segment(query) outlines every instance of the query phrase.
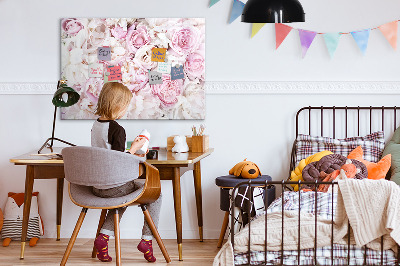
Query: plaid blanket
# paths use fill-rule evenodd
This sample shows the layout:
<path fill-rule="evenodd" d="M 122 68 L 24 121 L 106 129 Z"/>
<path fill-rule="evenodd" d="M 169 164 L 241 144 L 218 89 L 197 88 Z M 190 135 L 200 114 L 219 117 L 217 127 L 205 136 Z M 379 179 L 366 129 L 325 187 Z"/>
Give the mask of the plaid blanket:
<path fill-rule="evenodd" d="M 276 199 L 269 207 L 266 214 L 277 212 L 282 210 L 282 202 L 284 210 L 298 210 L 300 207 L 300 211 L 315 214 L 327 219 L 332 219 L 332 213 L 335 214 L 336 202 L 336 194 L 317 192 L 317 198 L 314 192 L 284 192 L 284 195 Z M 348 265 L 347 263 L 348 255 L 348 245 L 333 244 L 333 255 L 334 259 L 332 264 L 332 247 L 328 246 L 316 249 L 317 261 L 317 265 Z M 349 265 L 374 265 L 381 265 L 381 252 L 362 247 L 358 247 L 354 245 L 350 245 L 350 261 Z M 298 259 L 300 259 L 300 265 L 314 265 L 314 249 L 301 250 L 299 256 L 297 250 L 287 251 L 286 249 L 283 254 L 283 265 L 298 265 Z M 281 265 L 281 251 L 267 251 L 267 253 L 263 252 L 250 252 L 250 265 L 265 264 L 265 254 L 267 259 L 266 265 Z M 391 250 L 385 250 L 383 253 L 383 265 L 395 265 L 396 259 L 394 252 Z M 235 265 L 248 265 L 248 253 L 235 254 Z M 261 215 L 265 215 L 265 213 L 258 215 L 253 219 L 257 219 Z"/>

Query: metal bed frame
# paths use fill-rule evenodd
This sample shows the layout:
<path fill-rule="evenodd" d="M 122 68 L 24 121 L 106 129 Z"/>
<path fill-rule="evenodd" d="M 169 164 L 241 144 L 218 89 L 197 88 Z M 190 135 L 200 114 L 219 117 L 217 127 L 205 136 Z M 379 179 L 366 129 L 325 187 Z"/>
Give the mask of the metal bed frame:
<path fill-rule="evenodd" d="M 348 137 L 349 113 L 356 112 L 357 118 L 357 136 L 360 136 L 360 112 L 369 112 L 369 130 L 372 134 L 373 117 L 373 113 L 381 111 L 381 130 L 385 131 L 385 115 L 386 111 L 393 112 L 393 119 L 394 131 L 396 128 L 397 122 L 397 112 L 400 108 L 396 107 L 371 107 L 373 106 L 365 107 L 347 107 L 349 106 L 341 107 L 332 106 L 330 107 L 310 107 L 302 107 L 296 114 L 296 139 L 299 134 L 299 126 L 300 114 L 304 111 L 308 111 L 308 134 L 311 135 L 312 128 L 311 123 L 312 118 L 311 114 L 313 110 L 319 111 L 320 117 L 320 136 L 324 136 L 324 111 L 331 110 L 332 120 L 333 138 L 336 138 L 336 112 L 344 112 L 344 121 L 340 121 L 344 123 L 345 137 Z M 295 181 L 254 181 L 250 180 L 236 185 L 231 193 L 235 195 L 236 190 L 240 187 L 247 186 L 263 188 L 265 192 L 266 198 L 268 198 L 268 187 L 272 185 L 281 186 L 282 192 L 282 196 L 285 190 L 290 190 L 289 185 L 295 184 L 300 186 L 302 184 L 311 185 L 315 185 L 314 191 L 317 192 L 318 186 L 326 184 L 332 185 L 332 191 L 338 183 L 336 181 L 328 182 L 323 182 L 317 181 L 313 182 Z M 268 226 L 267 201 L 264 201 L 265 213 L 265 236 L 264 261 L 258 265 L 272 265 L 267 263 L 267 238 Z M 234 219 L 235 215 L 234 200 L 232 196 L 231 205 L 231 224 L 230 241 L 234 249 Z M 334 193 L 332 193 L 332 217 L 331 226 L 332 230 L 331 245 L 331 260 L 333 266 L 334 260 L 333 240 L 334 220 L 333 212 L 334 210 Z M 284 250 L 284 218 L 282 215 L 282 224 L 280 258 L 280 265 L 284 265 L 283 262 L 284 258 L 283 254 Z M 316 252 L 317 246 L 317 215 L 315 215 L 315 231 L 313 264 L 306 265 L 318 265 Z M 249 241 L 247 247 L 247 265 L 251 265 L 251 251 L 250 247 L 251 239 L 251 220 L 250 218 L 248 223 L 249 231 Z M 296 156 L 295 152 L 296 140 L 292 149 L 290 165 L 290 171 L 296 168 L 295 161 Z M 349 224 L 347 238 L 347 265 L 350 265 L 350 226 Z M 300 246 L 301 238 L 299 229 L 298 234 L 297 265 L 305 265 L 300 263 L 300 257 L 301 251 Z M 381 248 L 380 265 L 384 265 L 383 256 L 383 235 L 381 238 Z M 398 251 L 395 265 L 400 265 L 400 246 L 397 245 Z M 367 265 L 367 259 L 366 246 L 363 246 L 364 252 L 364 261 L 363 265 Z M 315 193 L 315 213 L 317 213 L 317 201 L 318 203 L 317 193 Z M 300 203 L 298 213 L 299 214 L 298 225 L 300 228 Z M 282 212 L 284 212 L 284 197 L 282 197 Z M 301 192 L 299 189 L 299 202 L 301 202 Z M 250 198 L 252 198 L 253 191 L 250 188 Z"/>

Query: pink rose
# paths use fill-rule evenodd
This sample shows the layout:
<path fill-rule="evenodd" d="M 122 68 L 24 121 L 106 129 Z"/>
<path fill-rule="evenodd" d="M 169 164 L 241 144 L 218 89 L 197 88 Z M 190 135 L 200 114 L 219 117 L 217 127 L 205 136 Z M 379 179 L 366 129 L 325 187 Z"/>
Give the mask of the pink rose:
<path fill-rule="evenodd" d="M 125 38 L 127 34 L 127 30 L 122 27 L 118 26 L 115 26 L 112 30 L 111 28 L 111 32 L 114 37 L 118 39 L 123 39 Z"/>
<path fill-rule="evenodd" d="M 78 32 L 84 28 L 84 27 L 81 22 L 74 18 L 71 18 L 67 19 L 63 19 L 62 22 L 62 29 L 68 34 L 72 36 L 75 36 Z"/>
<path fill-rule="evenodd" d="M 145 87 L 148 83 L 149 80 L 148 75 L 148 71 L 141 68 L 132 68 L 130 71 L 131 77 L 129 80 L 128 88 L 133 92 L 135 92 L 139 91 Z"/>
<path fill-rule="evenodd" d="M 146 27 L 142 26 L 138 27 L 135 31 L 134 26 L 131 26 L 128 31 L 126 38 L 126 41 L 129 51 L 135 54 L 137 50 L 143 46 L 150 43 L 151 39 L 147 31 Z"/>
<path fill-rule="evenodd" d="M 86 83 L 84 87 L 85 93 L 88 99 L 95 105 L 97 105 L 98 100 L 100 92 L 102 89 L 104 83 L 102 78 L 89 78 Z"/>
<path fill-rule="evenodd" d="M 177 30 L 172 30 L 172 35 L 170 39 L 170 45 L 173 50 L 180 55 L 186 55 L 195 51 L 198 49 L 201 41 L 201 36 L 200 32 L 197 28 L 190 26 L 184 26 L 186 27 L 175 29 Z"/>
<path fill-rule="evenodd" d="M 150 85 L 153 95 L 154 95 L 158 96 L 161 101 L 164 105 L 168 107 L 173 105 L 177 103 L 178 99 L 176 98 L 182 93 L 183 81 L 182 79 L 175 80 L 171 80 L 171 76 L 167 74 L 163 74 L 162 77 L 163 82 L 162 84 Z"/>
<path fill-rule="evenodd" d="M 193 80 L 197 78 L 202 79 L 204 79 L 205 67 L 205 61 L 204 50 L 199 50 L 195 52 L 188 55 L 184 64 L 184 68 L 187 75 L 190 80 Z"/>

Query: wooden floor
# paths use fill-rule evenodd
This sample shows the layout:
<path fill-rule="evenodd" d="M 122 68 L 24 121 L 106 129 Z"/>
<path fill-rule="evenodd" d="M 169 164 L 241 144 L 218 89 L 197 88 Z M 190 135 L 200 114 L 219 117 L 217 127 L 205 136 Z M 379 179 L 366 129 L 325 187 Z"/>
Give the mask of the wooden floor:
<path fill-rule="evenodd" d="M 158 265 L 212 265 L 213 259 L 219 250 L 216 248 L 217 244 L 217 240 L 204 240 L 204 242 L 199 242 L 199 240 L 183 240 L 183 261 L 178 261 L 178 253 L 176 240 L 164 240 L 167 249 L 172 261 L 170 264 L 166 263 L 156 242 L 154 241 L 153 246 L 157 260 L 155 264 L 150 264 L 143 258 L 143 254 L 136 249 L 139 240 L 121 240 L 122 254 L 122 265 L 145 265 L 147 266 L 156 264 Z M 4 266 L 13 265 L 59 265 L 69 239 L 63 239 L 60 241 L 55 241 L 55 239 L 40 239 L 36 247 L 26 247 L 25 256 L 24 260 L 19 260 L 20 248 L 20 242 L 12 241 L 9 247 L 4 247 L 0 246 L 0 265 Z M 96 259 L 91 258 L 91 253 L 93 245 L 93 240 L 89 239 L 77 239 L 68 261 L 67 265 L 114 265 L 114 246 L 113 239 L 111 239 L 109 248 L 110 254 L 113 258 L 113 263 L 103 263 Z"/>

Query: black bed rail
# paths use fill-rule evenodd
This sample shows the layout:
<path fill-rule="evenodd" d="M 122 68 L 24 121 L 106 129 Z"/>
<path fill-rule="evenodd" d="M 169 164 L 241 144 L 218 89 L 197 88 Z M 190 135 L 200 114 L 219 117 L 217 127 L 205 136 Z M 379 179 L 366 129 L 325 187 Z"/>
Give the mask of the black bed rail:
<path fill-rule="evenodd" d="M 274 264 L 270 264 L 267 260 L 268 250 L 268 218 L 267 206 L 269 200 L 264 200 L 265 218 L 265 233 L 264 256 L 264 261 L 256 264 L 252 263 L 251 258 L 251 218 L 248 219 L 248 236 L 249 240 L 247 244 L 247 264 L 239 264 L 242 265 L 284 265 L 284 218 L 284 195 L 287 184 L 288 185 L 314 185 L 313 191 L 317 192 L 319 185 L 332 185 L 331 228 L 331 239 L 330 243 L 331 251 L 331 265 L 350 265 L 350 254 L 351 250 L 350 237 L 350 224 L 348 224 L 347 243 L 347 259 L 345 264 L 334 264 L 335 259 L 334 254 L 334 241 L 333 237 L 334 233 L 334 190 L 338 183 L 337 181 L 326 182 L 318 181 L 313 182 L 297 181 L 254 181 L 250 180 L 240 183 L 233 188 L 231 200 L 231 216 L 230 239 L 233 251 L 235 247 L 234 221 L 235 223 L 235 206 L 234 204 L 236 192 L 240 187 L 248 186 L 254 188 L 260 188 L 264 189 L 265 199 L 268 199 L 269 187 L 272 185 L 281 186 L 282 192 L 281 198 L 282 210 L 282 219 L 280 259 L 280 263 L 272 262 Z M 314 249 L 313 264 L 302 264 L 300 260 L 301 254 L 301 237 L 300 226 L 301 220 L 300 216 L 301 210 L 301 188 L 296 192 L 291 193 L 298 193 L 299 198 L 298 219 L 298 232 L 297 255 L 297 265 L 319 265 L 317 259 L 317 243 L 318 237 L 317 232 L 318 194 L 315 192 L 315 211 L 314 209 L 315 217 Z M 376 265 L 386 265 L 383 256 L 383 235 L 381 238 L 381 245 L 380 264 L 373 264 Z M 367 263 L 367 250 L 366 246 L 363 246 L 364 254 L 364 260 L 363 265 L 372 265 Z M 395 263 L 388 265 L 400 265 L 400 252 L 398 252 L 396 258 Z M 250 199 L 252 199 L 253 192 L 250 188 Z M 398 250 L 400 247 L 398 244 L 397 246 Z"/>

